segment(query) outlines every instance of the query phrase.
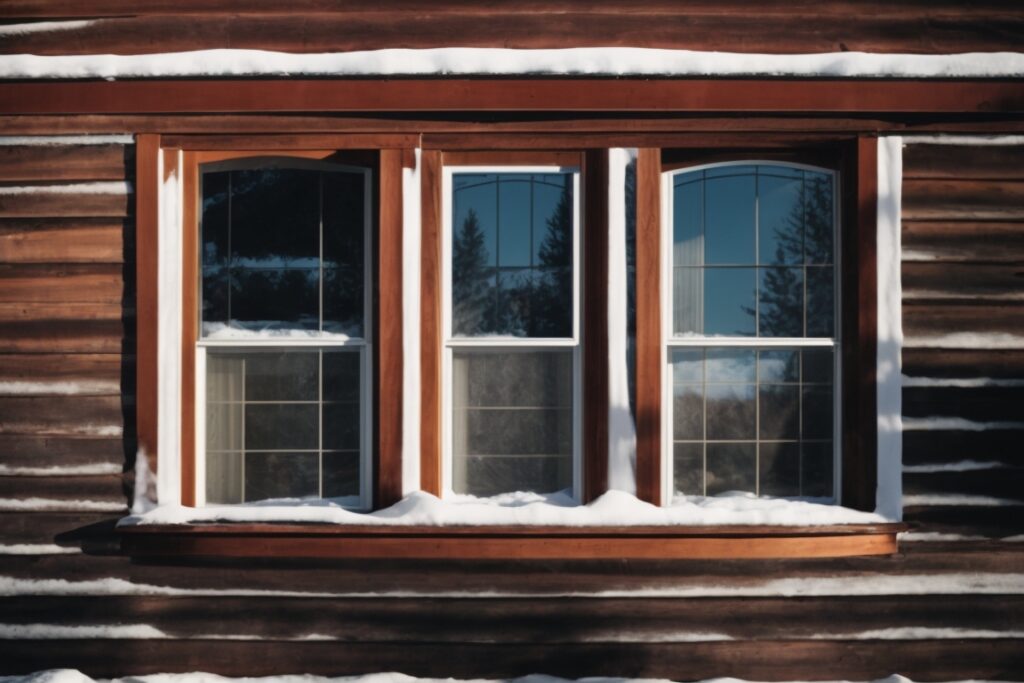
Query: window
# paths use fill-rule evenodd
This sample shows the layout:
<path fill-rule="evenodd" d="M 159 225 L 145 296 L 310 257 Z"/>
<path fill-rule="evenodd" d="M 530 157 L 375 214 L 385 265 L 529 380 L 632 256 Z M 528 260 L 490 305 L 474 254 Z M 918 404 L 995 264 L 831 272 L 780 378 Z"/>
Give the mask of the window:
<path fill-rule="evenodd" d="M 371 368 L 370 173 L 368 169 L 294 158 L 255 157 L 200 164 L 198 172 L 199 196 L 200 326 L 195 358 L 197 385 L 197 503 L 237 503 L 263 499 L 323 497 L 337 498 L 351 508 L 368 508 L 370 501 Z"/>
<path fill-rule="evenodd" d="M 518 167 L 453 167 L 445 168 L 444 179 L 444 418 L 444 490 L 486 496 L 513 491 L 552 492 L 566 490 L 579 497 L 580 445 L 579 169 L 556 166 Z"/>
<path fill-rule="evenodd" d="M 839 367 L 837 312 L 837 174 L 826 169 L 787 163 L 748 161 L 685 168 L 665 174 L 667 252 L 665 321 L 665 388 L 666 492 L 669 500 L 674 495 L 712 495 L 733 491 L 834 501 L 838 499 Z"/>

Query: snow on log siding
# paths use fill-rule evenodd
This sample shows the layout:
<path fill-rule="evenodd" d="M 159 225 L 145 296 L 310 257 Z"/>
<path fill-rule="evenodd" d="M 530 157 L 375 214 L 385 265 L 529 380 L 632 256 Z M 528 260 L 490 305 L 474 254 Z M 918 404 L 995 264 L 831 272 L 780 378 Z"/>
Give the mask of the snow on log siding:
<path fill-rule="evenodd" d="M 960 537 L 1002 539 L 1018 534 L 1024 526 L 1024 436 L 1024 302 L 1021 298 L 1020 273 L 1024 252 L 1024 138 L 907 138 L 904 153 L 903 218 L 903 302 L 904 490 L 905 519 L 922 524 L 914 540 L 942 542 Z"/>

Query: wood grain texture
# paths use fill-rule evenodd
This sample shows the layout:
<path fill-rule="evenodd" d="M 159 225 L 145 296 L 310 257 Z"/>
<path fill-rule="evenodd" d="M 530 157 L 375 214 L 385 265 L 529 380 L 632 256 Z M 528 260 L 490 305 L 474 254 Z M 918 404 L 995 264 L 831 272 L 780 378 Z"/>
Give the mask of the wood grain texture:
<path fill-rule="evenodd" d="M 9 353 L 121 353 L 127 341 L 125 327 L 120 318 L 96 319 L 90 316 L 86 319 L 61 320 L 57 321 L 41 319 L 0 321 L 0 352 Z M 33 309 L 39 305 L 33 304 Z"/>
<path fill-rule="evenodd" d="M 1021 680 L 1024 669 L 1024 640 L 1008 639 L 821 641 L 785 641 L 765 640 L 692 643 L 553 643 L 514 648 L 498 643 L 434 643 L 246 642 L 211 640 L 140 640 L 125 648 L 123 641 L 69 640 L 31 641 L 0 641 L 0 654 L 11 673 L 28 673 L 39 669 L 40 662 L 55 668 L 77 668 L 90 675 L 112 677 L 129 670 L 141 674 L 203 670 L 229 676 L 285 674 L 294 671 L 298 660 L 307 674 L 354 675 L 381 667 L 381 662 L 414 676 L 512 678 L 540 670 L 562 677 L 609 676 L 705 679 L 727 671 L 738 677 L 774 681 L 791 681 L 811 671 L 830 679 L 873 680 L 883 678 L 896 669 L 917 680 L 948 678 L 966 679 L 972 676 L 993 680 Z"/>
<path fill-rule="evenodd" d="M 656 505 L 662 502 L 662 374 L 663 356 L 661 318 L 662 295 L 661 290 L 661 163 L 660 149 L 640 148 L 637 157 L 636 224 L 636 427 L 637 437 L 636 470 L 637 496 Z"/>
<path fill-rule="evenodd" d="M 122 218 L 128 215 L 132 197 L 122 192 L 115 192 L 99 194 L 72 191 L 62 192 L 55 186 L 53 191 L 46 191 L 46 185 L 37 185 L 41 191 L 23 194 L 4 194 L 0 190 L 0 218 L 67 217 L 99 217 Z"/>
<path fill-rule="evenodd" d="M 375 472 L 377 485 L 374 501 L 374 507 L 388 507 L 402 498 L 403 355 L 403 226 L 402 149 L 385 149 L 380 152 L 378 267 L 378 304 L 376 352 L 378 381 L 374 391 L 376 398 L 376 417 L 378 428 Z"/>
<path fill-rule="evenodd" d="M 181 464 L 181 504 L 188 506 L 196 504 L 196 437 L 196 342 L 199 337 L 200 294 L 199 253 L 199 204 L 201 200 L 199 180 L 198 156 L 196 152 L 182 152 L 181 157 L 181 168 L 183 207 L 182 221 L 183 231 L 182 237 L 181 362 L 181 418 L 180 460 Z M 167 161 L 172 155 L 165 155 L 165 172 L 169 172 L 173 165 Z"/>
<path fill-rule="evenodd" d="M 38 264 L 19 264 L 15 265 L 0 265 L 0 303 L 45 303 L 49 302 L 99 304 L 120 304 L 124 295 L 124 280 L 121 266 L 116 264 L 88 264 L 60 265 Z"/>
<path fill-rule="evenodd" d="M 921 179 L 909 178 L 903 182 L 902 217 L 906 220 L 969 220 L 1024 221 L 1024 180 L 974 180 L 934 178 Z"/>
<path fill-rule="evenodd" d="M 610 408 L 608 338 L 609 257 L 608 220 L 608 150 L 587 150 L 584 156 L 583 173 L 583 217 L 582 242 L 583 264 L 582 319 L 583 368 L 582 372 L 583 420 L 582 464 L 583 470 L 583 496 L 585 503 L 595 499 L 607 490 L 609 461 L 609 412 Z"/>
<path fill-rule="evenodd" d="M 905 260 L 969 261 L 990 262 L 1024 262 L 1024 222 L 1005 222 L 978 220 L 951 221 L 947 220 L 917 221 L 905 220 L 902 225 L 903 255 Z"/>
<path fill-rule="evenodd" d="M 954 146 L 938 144 L 915 143 L 905 147 L 903 155 L 904 164 L 903 179 L 919 179 L 924 178 L 958 180 L 1024 180 L 1024 146 L 1016 145 L 973 145 Z M 951 163 L 951 157 L 955 158 L 955 163 Z"/>
<path fill-rule="evenodd" d="M 0 464 L 13 469 L 28 468 L 45 470 L 51 468 L 91 466 L 95 465 L 123 467 L 125 463 L 125 457 L 123 441 L 120 436 L 101 437 L 71 436 L 9 435 L 0 435 L 0 450 L 3 454 Z"/>
<path fill-rule="evenodd" d="M 0 182 L 57 181 L 103 181 L 124 179 L 126 163 L 132 148 L 118 144 L 102 145 L 18 145 L 0 146 Z"/>
<path fill-rule="evenodd" d="M 28 219 L 0 219 L 0 263 L 124 263 L 127 226 L 126 221 L 103 218 L 32 218 Z"/>
<path fill-rule="evenodd" d="M 30 383 L 40 385 L 30 390 L 45 393 L 46 384 L 55 384 L 58 392 L 67 391 L 87 395 L 113 395 L 121 393 L 122 363 L 125 359 L 119 354 L 0 354 L 0 394 L 14 394 L 18 391 L 16 387 L 5 387 L 5 383 Z"/>
<path fill-rule="evenodd" d="M 420 339 L 421 405 L 420 410 L 421 490 L 440 496 L 442 491 L 441 392 L 442 317 L 441 306 L 442 277 L 441 238 L 442 232 L 441 205 L 442 155 L 440 151 L 424 150 L 421 155 L 421 266 Z"/>
<path fill-rule="evenodd" d="M 1 396 L 0 401 L 0 433 L 31 435 L 68 435 L 119 436 L 123 426 L 122 404 L 119 396 Z"/>
<path fill-rule="evenodd" d="M 812 12 L 755 13 L 749 5 L 732 13 L 688 13 L 684 7 L 654 11 L 612 9 L 552 12 L 511 12 L 492 6 L 484 12 L 436 12 L 426 8 L 402 11 L 318 12 L 265 13 L 239 12 L 152 15 L 107 17 L 84 26 L 7 35 L 2 50 L 9 53 L 54 54 L 135 54 L 230 47 L 298 52 L 327 52 L 398 48 L 429 48 L 451 46 L 454 35 L 464 47 L 550 48 L 600 46 L 625 46 L 764 53 L 811 53 L 844 51 L 939 53 L 1013 50 L 1024 25 L 1022 13 L 1005 10 L 995 14 L 918 16 L 910 12 L 885 16 L 853 11 L 826 19 Z"/>
<path fill-rule="evenodd" d="M 912 113 L 917 112 L 1006 114 L 1024 111 L 1024 88 L 1014 81 L 828 80 L 673 79 L 669 80 L 611 79 L 405 79 L 367 80 L 140 80 L 81 82 L 0 82 L 0 114 L 98 114 L 284 112 L 450 112 L 454 111 L 521 112 L 537 111 L 672 112 L 753 112 Z"/>
<path fill-rule="evenodd" d="M 158 472 L 159 464 L 157 446 L 159 433 L 158 414 L 158 342 L 159 222 L 160 208 L 159 204 L 160 182 L 159 171 L 160 137 L 152 133 L 137 136 L 136 147 L 135 198 L 136 202 L 135 217 L 136 349 L 136 383 L 135 388 L 136 410 L 136 425 L 139 447 L 145 454 L 151 471 Z"/>

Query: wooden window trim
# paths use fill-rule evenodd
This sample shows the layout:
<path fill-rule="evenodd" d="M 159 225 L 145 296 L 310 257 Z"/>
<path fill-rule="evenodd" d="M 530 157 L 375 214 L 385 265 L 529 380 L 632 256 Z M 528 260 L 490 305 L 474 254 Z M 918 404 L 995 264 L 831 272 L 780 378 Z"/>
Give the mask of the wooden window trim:
<path fill-rule="evenodd" d="M 140 189 L 138 199 L 139 233 L 136 275 L 140 291 L 139 308 L 147 312 L 138 318 L 138 341 L 140 357 L 138 422 L 140 437 L 154 471 L 159 467 L 156 447 L 158 430 L 157 381 L 157 240 L 159 183 L 156 174 L 158 154 L 164 151 L 165 175 L 181 170 L 183 192 L 181 363 L 181 407 L 180 500 L 184 506 L 196 505 L 195 346 L 198 336 L 198 235 L 196 231 L 199 164 L 230 159 L 272 156 L 324 159 L 354 147 L 345 144 L 331 149 L 314 149 L 312 142 L 323 142 L 326 136 L 313 136 L 303 143 L 303 136 L 291 136 L 280 144 L 266 145 L 267 139 L 237 138 L 195 141 L 184 137 L 140 136 L 138 166 Z M 375 291 L 373 382 L 372 484 L 370 492 L 373 508 L 387 507 L 401 498 L 402 405 L 390 398 L 401 393 L 403 371 L 402 316 L 402 170 L 413 159 L 412 148 L 383 148 L 378 145 L 413 142 L 412 136 L 360 136 L 361 152 L 349 153 L 373 169 L 374 211 L 373 252 L 375 257 L 372 287 Z M 202 148 L 214 142 L 224 145 L 222 149 Z M 178 150 L 182 150 L 182 168 L 177 169 Z"/>
<path fill-rule="evenodd" d="M 699 163 L 757 158 L 802 162 L 831 168 L 839 172 L 841 212 L 840 257 L 840 354 L 842 362 L 841 400 L 841 485 L 837 502 L 847 507 L 868 511 L 874 510 L 877 481 L 877 420 L 876 413 L 877 257 L 876 253 L 877 187 L 877 137 L 860 136 L 811 147 L 776 145 L 776 149 L 752 151 L 739 143 L 730 148 L 639 149 L 637 179 L 637 496 L 655 504 L 662 503 L 663 450 L 661 424 L 663 417 L 661 367 L 663 360 L 661 321 L 663 298 L 659 276 L 663 246 L 661 173 Z"/>

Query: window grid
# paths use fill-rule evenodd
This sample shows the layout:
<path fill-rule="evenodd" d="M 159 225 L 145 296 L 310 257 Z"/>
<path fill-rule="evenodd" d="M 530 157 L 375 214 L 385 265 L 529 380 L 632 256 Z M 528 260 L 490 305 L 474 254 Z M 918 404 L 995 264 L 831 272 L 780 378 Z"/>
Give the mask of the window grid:
<path fill-rule="evenodd" d="M 833 443 L 832 499 L 838 502 L 840 489 L 838 456 L 840 444 L 840 389 L 839 318 L 836 311 L 841 310 L 839 280 L 839 208 L 838 174 L 828 169 L 773 161 L 745 160 L 685 168 L 663 174 L 663 234 L 668 236 L 663 255 L 663 290 L 667 293 L 662 322 L 665 338 L 664 376 L 662 405 L 666 407 L 667 419 L 663 421 L 663 441 L 667 446 L 662 462 L 662 478 L 665 500 L 671 501 L 675 495 L 674 466 L 674 402 L 675 386 L 672 357 L 673 349 L 749 348 L 759 356 L 761 350 L 789 348 L 799 353 L 801 386 L 816 386 L 803 384 L 803 348 L 829 348 L 833 349 L 832 380 L 833 405 L 832 440 L 804 439 L 804 390 L 798 391 L 799 441 L 799 490 L 804 491 L 804 444 Z M 755 314 L 754 335 L 740 337 L 695 335 L 679 336 L 675 333 L 674 273 L 676 269 L 673 248 L 674 188 L 684 183 L 676 182 L 686 173 L 730 166 L 755 167 L 754 234 L 754 266 L 713 263 L 714 268 L 755 268 L 754 308 Z M 830 175 L 832 182 L 832 258 L 828 264 L 809 263 L 806 254 L 806 230 L 801 232 L 802 309 L 802 329 L 805 336 L 809 330 L 808 267 L 831 268 L 833 292 L 832 318 L 833 332 L 831 337 L 762 337 L 760 323 L 760 270 L 761 202 L 758 182 L 762 174 L 758 166 L 763 164 Z M 758 359 L 755 380 L 755 494 L 761 496 L 761 400 L 759 387 L 760 363 Z M 706 440 L 706 429 L 708 409 L 707 391 L 702 391 L 702 491 L 707 494 L 707 443 L 741 443 L 739 440 Z M 706 178 L 702 177 L 701 222 L 703 236 L 707 186 Z M 803 225 L 807 225 L 807 207 L 805 203 L 801 208 Z M 702 262 L 701 266 L 681 266 L 693 270 L 705 270 L 708 266 Z M 701 384 L 706 388 L 707 366 L 705 362 Z M 764 443 L 795 443 L 792 441 L 764 440 Z M 704 307 L 703 297 L 699 303 L 702 319 Z M 780 267 L 793 267 L 792 263 Z"/>

